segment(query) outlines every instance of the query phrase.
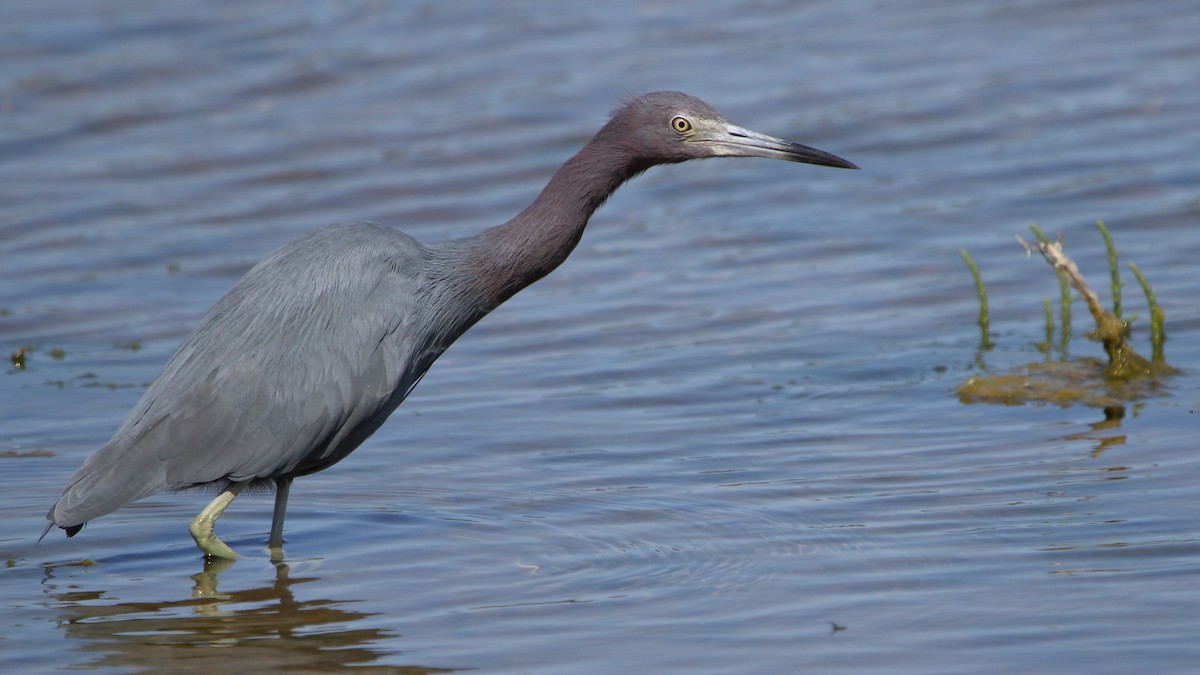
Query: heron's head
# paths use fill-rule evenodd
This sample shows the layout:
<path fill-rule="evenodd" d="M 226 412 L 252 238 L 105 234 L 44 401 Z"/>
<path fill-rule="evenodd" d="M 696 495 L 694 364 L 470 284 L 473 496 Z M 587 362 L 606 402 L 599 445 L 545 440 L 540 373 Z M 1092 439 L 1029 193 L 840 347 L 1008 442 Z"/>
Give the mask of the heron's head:
<path fill-rule="evenodd" d="M 710 105 L 692 96 L 678 92 L 655 92 L 633 99 L 616 110 L 611 120 L 601 132 L 614 142 L 634 153 L 649 164 L 670 163 L 709 157 L 760 157 L 857 170 L 856 165 L 832 154 L 807 146 L 756 132 L 730 124 Z"/>

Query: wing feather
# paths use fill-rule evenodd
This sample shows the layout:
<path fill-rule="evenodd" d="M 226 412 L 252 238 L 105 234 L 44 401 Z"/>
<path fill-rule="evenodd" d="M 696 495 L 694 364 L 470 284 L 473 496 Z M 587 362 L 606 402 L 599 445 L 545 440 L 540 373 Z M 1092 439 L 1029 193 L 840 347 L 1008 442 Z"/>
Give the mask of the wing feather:
<path fill-rule="evenodd" d="M 375 225 L 358 223 L 329 227 L 284 246 L 254 267 L 209 311 L 193 334 L 183 343 L 113 437 L 84 463 L 49 514 L 60 527 L 74 526 L 163 489 L 181 489 L 223 480 L 251 480 L 320 469 L 341 459 L 382 422 L 421 374 L 413 372 L 412 340 L 406 338 L 406 327 L 416 320 L 423 262 L 422 247 L 406 235 Z M 355 431 L 363 425 L 374 425 L 365 433 Z"/>

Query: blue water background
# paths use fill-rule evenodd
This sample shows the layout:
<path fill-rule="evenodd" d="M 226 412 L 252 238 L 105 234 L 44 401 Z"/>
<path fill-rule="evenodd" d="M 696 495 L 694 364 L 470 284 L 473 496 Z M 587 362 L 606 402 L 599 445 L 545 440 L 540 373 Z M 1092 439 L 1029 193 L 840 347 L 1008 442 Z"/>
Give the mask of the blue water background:
<path fill-rule="evenodd" d="M 1200 15 L 1192 2 L 715 2 L 699 3 L 69 2 L 9 3 L 0 13 L 0 347 L 5 355 L 27 346 L 25 366 L 0 375 L 0 602 L 0 669 L 11 673 L 83 668 L 104 671 L 380 671 L 780 673 L 1191 672 L 1200 657 L 1200 269 Z M 759 160 L 716 160 L 657 168 L 623 189 L 598 213 L 568 263 L 485 319 L 443 357 L 389 423 L 345 462 L 293 488 L 284 566 L 266 559 L 269 496 L 239 498 L 218 529 L 245 558 L 218 574 L 206 571 L 185 530 L 205 494 L 159 495 L 97 520 L 71 541 L 56 532 L 36 546 L 45 512 L 72 471 L 107 439 L 196 320 L 255 262 L 280 244 L 332 221 L 374 219 L 428 241 L 468 235 L 516 214 L 629 94 L 678 88 L 708 100 L 736 124 L 814 145 L 859 163 L 859 173 Z M 1042 360 L 1043 299 L 1059 297 L 1053 273 L 1014 242 L 1031 221 L 1056 234 L 1107 301 L 1107 262 L 1095 220 L 1109 224 L 1122 257 L 1144 270 L 1167 314 L 1167 360 L 1179 369 L 1155 394 L 1126 402 L 1119 420 L 1092 406 L 963 404 L 954 390 L 968 378 Z M 989 287 L 995 348 L 980 349 L 975 292 L 959 250 L 971 252 Z M 1124 296 L 1137 348 L 1149 353 L 1145 300 L 1126 270 Z M 1078 300 L 1068 357 L 1101 356 Z"/>

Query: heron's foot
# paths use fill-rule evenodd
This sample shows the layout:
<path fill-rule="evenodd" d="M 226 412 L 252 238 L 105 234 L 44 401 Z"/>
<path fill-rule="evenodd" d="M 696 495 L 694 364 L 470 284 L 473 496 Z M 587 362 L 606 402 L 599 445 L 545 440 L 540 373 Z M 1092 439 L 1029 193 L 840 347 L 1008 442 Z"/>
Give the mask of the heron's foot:
<path fill-rule="evenodd" d="M 193 520 L 189 528 L 192 536 L 197 546 L 202 552 L 211 557 L 231 560 L 235 560 L 240 556 L 217 537 L 213 529 L 213 524 L 212 520 L 202 521 L 198 518 Z"/>
<path fill-rule="evenodd" d="M 198 548 L 210 557 L 231 560 L 237 560 L 238 554 L 216 536 L 214 528 L 217 519 L 244 487 L 245 483 L 233 484 L 219 495 L 192 520 L 189 526 L 189 530 Z"/>

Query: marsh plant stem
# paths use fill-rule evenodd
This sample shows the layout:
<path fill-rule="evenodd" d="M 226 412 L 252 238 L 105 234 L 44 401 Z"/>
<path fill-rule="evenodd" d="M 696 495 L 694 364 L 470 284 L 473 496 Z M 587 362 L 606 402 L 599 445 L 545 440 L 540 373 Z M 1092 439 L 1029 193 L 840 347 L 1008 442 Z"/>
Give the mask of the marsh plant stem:
<path fill-rule="evenodd" d="M 1123 320 L 1122 309 L 1121 289 L 1123 285 L 1120 274 L 1118 259 L 1118 253 L 1109 230 L 1102 220 L 1097 220 L 1096 225 L 1103 237 L 1105 242 L 1110 270 L 1113 305 L 1113 314 L 1118 320 Z"/>
<path fill-rule="evenodd" d="M 969 254 L 965 249 L 961 249 L 960 254 L 967 266 L 974 281 L 980 306 L 979 323 L 981 334 L 981 346 L 986 349 L 991 347 L 989 328 L 990 323 L 986 289 L 978 267 Z"/>
<path fill-rule="evenodd" d="M 1152 361 L 1161 364 L 1164 360 L 1164 348 L 1165 337 L 1164 326 L 1165 314 L 1161 306 L 1157 303 L 1155 294 L 1145 277 L 1136 264 L 1130 262 L 1129 267 L 1141 286 L 1146 297 L 1150 312 L 1152 355 Z"/>

